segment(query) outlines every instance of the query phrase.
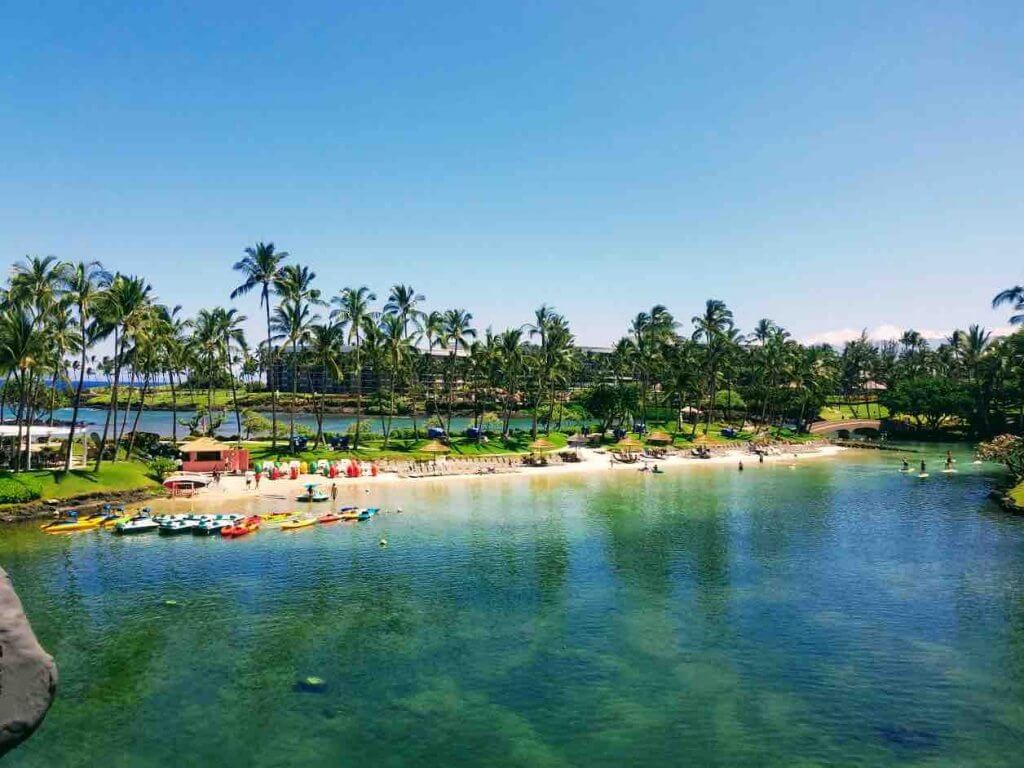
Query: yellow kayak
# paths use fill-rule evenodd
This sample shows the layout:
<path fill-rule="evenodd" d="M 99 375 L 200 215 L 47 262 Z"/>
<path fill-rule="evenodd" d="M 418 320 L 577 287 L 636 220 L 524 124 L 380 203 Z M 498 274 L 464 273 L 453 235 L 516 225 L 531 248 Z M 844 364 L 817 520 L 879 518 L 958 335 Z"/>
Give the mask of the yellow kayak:
<path fill-rule="evenodd" d="M 280 528 L 283 530 L 293 530 L 313 526 L 316 522 L 316 518 L 299 519 L 301 518 L 293 518 L 281 524 Z"/>
<path fill-rule="evenodd" d="M 44 528 L 46 533 L 53 534 L 89 530 L 93 530 L 97 528 L 104 522 L 105 518 L 96 517 L 69 523 L 61 523 Z"/>

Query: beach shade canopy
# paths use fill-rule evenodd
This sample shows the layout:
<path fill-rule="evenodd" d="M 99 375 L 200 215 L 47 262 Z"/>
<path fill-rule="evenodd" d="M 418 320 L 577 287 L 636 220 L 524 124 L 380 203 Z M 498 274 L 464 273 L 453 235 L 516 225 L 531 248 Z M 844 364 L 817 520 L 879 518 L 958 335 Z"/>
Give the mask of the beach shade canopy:
<path fill-rule="evenodd" d="M 569 437 L 567 442 L 571 445 L 585 445 L 588 441 L 588 437 L 578 433 Z"/>
<path fill-rule="evenodd" d="M 667 444 L 672 442 L 672 437 L 667 432 L 661 431 L 655 431 L 650 434 L 647 439 L 647 443 L 658 444 Z"/>
<path fill-rule="evenodd" d="M 538 451 L 551 450 L 556 448 L 556 446 L 548 440 L 544 438 L 539 438 L 531 442 L 528 447 L 532 451 Z"/>
<path fill-rule="evenodd" d="M 626 437 L 616 443 L 615 447 L 619 450 L 625 452 L 637 452 L 643 449 L 643 444 L 634 438 L 630 437 Z"/>
<path fill-rule="evenodd" d="M 447 446 L 437 440 L 433 440 L 417 450 L 420 452 L 435 454 L 449 453 L 451 449 Z"/>
<path fill-rule="evenodd" d="M 213 452 L 230 450 L 232 446 L 206 436 L 182 442 L 179 447 L 180 451 L 185 453 L 202 452 Z"/>

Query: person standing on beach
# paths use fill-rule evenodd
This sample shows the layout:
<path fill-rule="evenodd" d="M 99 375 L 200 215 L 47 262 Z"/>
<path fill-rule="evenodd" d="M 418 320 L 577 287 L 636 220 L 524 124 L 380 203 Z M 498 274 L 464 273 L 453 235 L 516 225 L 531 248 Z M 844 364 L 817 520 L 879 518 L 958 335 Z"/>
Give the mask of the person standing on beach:
<path fill-rule="evenodd" d="M 337 500 L 337 484 L 332 482 L 331 489 L 331 494 L 332 502 Z"/>

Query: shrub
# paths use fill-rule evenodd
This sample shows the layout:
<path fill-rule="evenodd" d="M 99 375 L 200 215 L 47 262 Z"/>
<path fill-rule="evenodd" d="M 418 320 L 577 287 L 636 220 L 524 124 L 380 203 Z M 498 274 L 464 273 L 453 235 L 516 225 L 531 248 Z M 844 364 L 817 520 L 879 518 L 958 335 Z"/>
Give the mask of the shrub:
<path fill-rule="evenodd" d="M 41 494 L 41 488 L 38 482 L 33 478 L 28 476 L 0 475 L 0 504 L 24 503 L 39 499 Z"/>
<path fill-rule="evenodd" d="M 177 460 L 165 457 L 160 457 L 152 460 L 147 465 L 151 474 L 159 481 L 163 481 L 167 476 L 177 470 Z"/>

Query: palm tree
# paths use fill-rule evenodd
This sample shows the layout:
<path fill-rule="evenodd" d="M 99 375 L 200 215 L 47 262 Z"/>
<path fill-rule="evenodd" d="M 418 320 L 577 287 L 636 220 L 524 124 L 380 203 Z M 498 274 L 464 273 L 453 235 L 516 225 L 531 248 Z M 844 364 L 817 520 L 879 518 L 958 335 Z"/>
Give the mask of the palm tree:
<path fill-rule="evenodd" d="M 91 344 L 93 308 L 99 299 L 101 291 L 110 283 L 112 277 L 98 261 L 80 262 L 70 269 L 64 277 L 63 289 L 74 303 L 77 313 L 79 334 L 81 338 L 79 376 L 75 392 L 69 436 L 65 457 L 65 472 L 70 469 L 74 439 L 81 399 L 87 367 L 87 355 Z"/>
<path fill-rule="evenodd" d="M 376 300 L 376 295 L 366 286 L 344 288 L 331 302 L 337 307 L 331 314 L 331 319 L 337 321 L 343 328 L 347 328 L 347 339 L 350 344 L 354 344 L 353 349 L 354 362 L 353 373 L 356 392 L 356 426 L 352 448 L 358 448 L 360 439 L 362 418 L 362 373 L 361 342 L 366 322 L 374 316 L 369 303 Z"/>
<path fill-rule="evenodd" d="M 388 416 L 384 432 L 384 450 L 389 446 L 392 422 L 396 409 L 396 392 L 398 384 L 402 378 L 414 353 L 414 350 L 405 331 L 405 324 L 400 314 L 384 314 L 380 321 L 378 332 L 383 361 L 389 374 L 389 395 Z"/>
<path fill-rule="evenodd" d="M 110 402 L 95 466 L 96 473 L 101 468 L 103 451 L 107 441 L 112 418 L 116 419 L 118 404 L 118 391 L 128 336 L 133 330 L 141 328 L 152 301 L 151 286 L 141 278 L 117 274 L 111 281 L 110 286 L 101 294 L 102 298 L 97 304 L 97 318 L 99 322 L 98 339 L 114 333 L 113 375 Z M 116 443 L 112 461 L 117 462 Z"/>
<path fill-rule="evenodd" d="M 434 369 L 434 358 L 433 351 L 436 346 L 445 346 L 445 321 L 443 312 L 435 310 L 425 315 L 422 321 L 422 335 L 427 343 L 427 353 L 424 363 L 424 371 L 430 375 L 432 382 L 432 393 L 433 409 L 436 413 L 439 397 L 436 373 Z"/>
<path fill-rule="evenodd" d="M 1013 304 L 1013 309 L 1017 314 L 1010 317 L 1010 323 L 1016 325 L 1024 323 L 1024 286 L 1018 285 L 999 292 L 992 300 L 992 308 L 995 309 L 1004 304 Z"/>
<path fill-rule="evenodd" d="M 0 315 L 0 365 L 4 370 L 11 371 L 19 387 L 19 402 L 16 419 L 18 427 L 17 441 L 12 463 L 15 470 L 20 469 L 23 442 L 22 429 L 31 420 L 24 417 L 28 400 L 29 378 L 36 366 L 41 351 L 38 337 L 34 332 L 32 319 L 28 311 L 12 301 Z"/>
<path fill-rule="evenodd" d="M 319 405 L 316 412 L 317 428 L 314 450 L 318 448 L 323 438 L 323 425 L 326 401 L 326 391 L 330 380 L 340 380 L 342 376 L 341 362 L 343 335 L 341 325 L 329 322 L 312 326 L 309 336 L 308 349 L 310 366 L 321 369 L 322 383 Z M 313 389 L 311 380 L 309 389 Z"/>
<path fill-rule="evenodd" d="M 445 431 L 450 437 L 454 398 L 456 363 L 460 346 L 464 349 L 468 346 L 471 339 L 476 338 L 476 330 L 471 327 L 473 315 L 463 309 L 452 309 L 444 312 L 444 332 L 445 346 L 449 353 L 448 371 L 449 375 L 448 387 L 449 391 L 448 397 L 447 420 Z"/>
<path fill-rule="evenodd" d="M 384 307 L 385 314 L 393 314 L 400 318 L 404 337 L 411 348 L 415 357 L 417 343 L 422 329 L 422 322 L 427 315 L 418 307 L 425 299 L 424 295 L 416 292 L 412 285 L 395 284 L 391 289 Z M 410 407 L 414 438 L 418 435 L 417 414 L 418 370 L 414 361 L 410 366 L 409 375 L 409 393 L 411 401 Z M 409 332 L 412 325 L 413 332 Z"/>
<path fill-rule="evenodd" d="M 499 335 L 497 342 L 500 365 L 503 376 L 504 402 L 502 424 L 502 436 L 507 439 L 509 434 L 509 425 L 516 395 L 521 388 L 524 369 L 523 329 L 508 329 Z"/>
<path fill-rule="evenodd" d="M 704 343 L 706 390 L 708 394 L 708 404 L 705 416 L 705 435 L 710 429 L 711 418 L 715 405 L 719 371 L 724 349 L 722 338 L 725 331 L 733 325 L 733 314 L 722 301 L 717 299 L 709 299 L 706 303 L 704 313 L 691 318 L 694 325 L 693 339 Z"/>
<path fill-rule="evenodd" d="M 290 256 L 286 251 L 276 251 L 273 243 L 258 242 L 255 246 L 245 249 L 246 256 L 234 264 L 233 269 L 244 274 L 245 280 L 231 292 L 230 298 L 234 299 L 239 296 L 247 294 L 258 287 L 260 291 L 260 304 L 265 308 L 266 318 L 266 385 L 271 394 L 272 426 L 272 447 L 276 449 L 277 431 L 277 402 L 276 389 L 273 379 L 273 348 L 271 338 L 271 307 L 270 292 L 280 274 L 282 262 Z"/>
<path fill-rule="evenodd" d="M 299 352 L 298 347 L 308 339 L 312 325 L 319 319 L 317 315 L 311 314 L 310 304 L 300 300 L 287 300 L 276 308 L 272 320 L 272 327 L 277 334 L 276 338 L 291 345 L 292 379 L 292 394 L 290 412 L 289 445 L 294 445 L 295 431 L 295 406 L 297 398 Z"/>

